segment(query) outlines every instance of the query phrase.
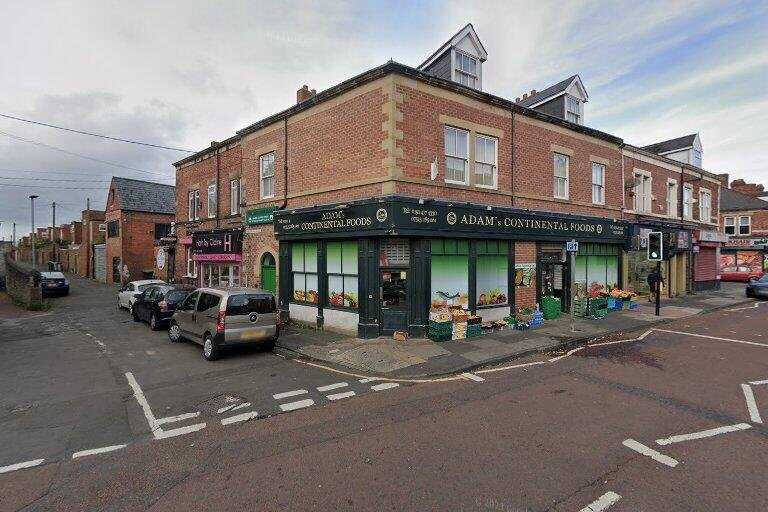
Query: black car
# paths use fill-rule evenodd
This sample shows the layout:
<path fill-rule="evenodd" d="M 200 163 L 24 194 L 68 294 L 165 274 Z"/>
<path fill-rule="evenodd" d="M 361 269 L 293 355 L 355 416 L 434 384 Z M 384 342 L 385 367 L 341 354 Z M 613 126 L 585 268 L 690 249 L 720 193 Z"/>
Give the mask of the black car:
<path fill-rule="evenodd" d="M 43 297 L 60 296 L 65 296 L 69 294 L 69 283 L 68 281 L 62 272 L 54 271 L 44 271 L 40 273 L 41 277 L 40 284 Z"/>
<path fill-rule="evenodd" d="M 181 303 L 195 288 L 194 287 L 179 285 L 154 285 L 146 288 L 136 299 L 133 305 L 133 317 L 135 322 L 146 321 L 152 330 L 157 330 L 168 324 L 176 309 L 177 305 Z"/>
<path fill-rule="evenodd" d="M 768 273 L 759 278 L 751 278 L 746 287 L 746 297 L 763 298 L 768 298 Z"/>

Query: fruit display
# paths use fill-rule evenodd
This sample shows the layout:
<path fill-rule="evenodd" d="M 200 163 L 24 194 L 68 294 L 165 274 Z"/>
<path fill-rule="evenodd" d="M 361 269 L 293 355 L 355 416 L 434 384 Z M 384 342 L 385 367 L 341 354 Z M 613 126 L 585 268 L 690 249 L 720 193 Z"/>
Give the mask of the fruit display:
<path fill-rule="evenodd" d="M 477 303 L 479 306 L 490 305 L 507 304 L 507 296 L 503 293 L 501 289 L 497 288 L 487 292 L 481 293 L 478 299 Z"/>
<path fill-rule="evenodd" d="M 300 290 L 294 290 L 293 296 L 295 301 L 301 302 L 318 303 L 318 292 L 314 290 L 306 290 L 308 291 Z"/>
<path fill-rule="evenodd" d="M 357 308 L 358 302 L 357 295 L 351 292 L 347 293 L 339 292 L 331 292 L 329 296 L 329 302 L 331 306 L 338 307 Z"/>

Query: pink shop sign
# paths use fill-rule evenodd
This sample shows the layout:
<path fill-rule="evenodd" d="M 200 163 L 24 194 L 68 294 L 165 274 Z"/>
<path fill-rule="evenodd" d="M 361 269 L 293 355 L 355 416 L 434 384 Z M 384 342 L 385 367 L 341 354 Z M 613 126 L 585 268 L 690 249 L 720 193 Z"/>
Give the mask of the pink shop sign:
<path fill-rule="evenodd" d="M 242 262 L 242 254 L 192 254 L 192 260 L 200 262 Z"/>

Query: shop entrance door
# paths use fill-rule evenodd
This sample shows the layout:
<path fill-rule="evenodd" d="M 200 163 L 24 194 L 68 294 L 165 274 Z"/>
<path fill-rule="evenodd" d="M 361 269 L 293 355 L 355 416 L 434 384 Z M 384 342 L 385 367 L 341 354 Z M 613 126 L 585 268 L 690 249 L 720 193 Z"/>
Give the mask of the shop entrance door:
<path fill-rule="evenodd" d="M 380 272 L 380 297 L 381 305 L 380 318 L 381 334 L 386 335 L 390 335 L 397 331 L 408 331 L 408 323 L 407 284 L 407 275 L 408 271 L 404 269 L 383 268 Z"/>
<path fill-rule="evenodd" d="M 568 270 L 568 265 L 559 261 L 554 260 L 544 257 L 540 260 L 539 285 L 539 298 L 549 295 L 560 299 L 563 311 L 568 311 L 569 305 L 569 288 L 570 276 Z"/>

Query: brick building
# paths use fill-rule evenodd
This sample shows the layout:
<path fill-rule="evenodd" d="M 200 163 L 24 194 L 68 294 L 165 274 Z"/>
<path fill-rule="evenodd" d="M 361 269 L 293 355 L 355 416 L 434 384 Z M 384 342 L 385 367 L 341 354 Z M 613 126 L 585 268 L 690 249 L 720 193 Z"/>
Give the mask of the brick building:
<path fill-rule="evenodd" d="M 79 252 L 77 256 L 77 274 L 82 277 L 95 278 L 104 281 L 106 272 L 105 268 L 104 251 L 103 245 L 105 240 L 106 230 L 106 226 L 104 222 L 105 216 L 105 212 L 91 209 L 82 210 L 81 219 L 81 229 L 82 239 L 79 245 Z"/>
<path fill-rule="evenodd" d="M 718 178 L 699 168 L 628 144 L 618 137 L 583 126 L 587 92 L 577 75 L 514 102 L 482 91 L 483 66 L 488 55 L 469 24 L 416 69 L 390 61 L 318 94 L 304 85 L 292 107 L 238 131 L 235 135 L 177 163 L 177 224 L 188 275 L 193 273 L 210 247 L 225 247 L 221 237 L 196 244 L 195 229 L 215 233 L 218 217 L 205 208 L 209 190 L 223 188 L 228 180 L 239 179 L 244 214 L 230 222 L 243 222 L 239 283 L 267 287 L 276 269 L 280 309 L 295 320 L 356 332 L 363 338 L 405 329 L 416 335 L 424 334 L 430 303 L 458 304 L 488 319 L 505 317 L 512 307 L 532 306 L 545 295 L 559 297 L 567 310 L 570 296 L 585 294 L 589 288 L 629 286 L 632 240 L 641 245 L 645 231 L 636 232 L 635 224 L 664 228 L 667 246 L 694 252 L 695 230 L 717 229 Z M 668 214 L 663 203 L 665 185 L 674 179 L 694 195 L 708 188 L 710 210 Z M 648 211 L 636 212 L 631 193 L 637 190 L 648 197 Z M 573 267 L 566 256 L 565 241 L 581 242 Z M 228 250 L 211 254 L 232 258 L 241 247 L 231 243 Z M 633 177 L 647 173 L 652 179 L 637 185 Z M 677 272 L 681 263 L 666 264 Z"/>
<path fill-rule="evenodd" d="M 747 271 L 756 273 L 768 271 L 768 195 L 765 191 L 763 185 L 747 183 L 742 180 L 735 180 L 730 183 L 730 187 L 723 187 L 722 192 L 720 220 L 723 231 L 729 238 L 722 250 L 720 261 L 721 272 Z M 728 186 L 728 176 L 723 175 L 724 185 Z"/>
<path fill-rule="evenodd" d="M 176 210 L 175 187 L 168 185 L 113 176 L 108 195 L 105 214 L 106 234 L 106 260 L 107 264 L 106 283 L 118 284 L 125 281 L 152 277 L 155 259 L 154 247 L 156 242 L 170 233 Z"/>

